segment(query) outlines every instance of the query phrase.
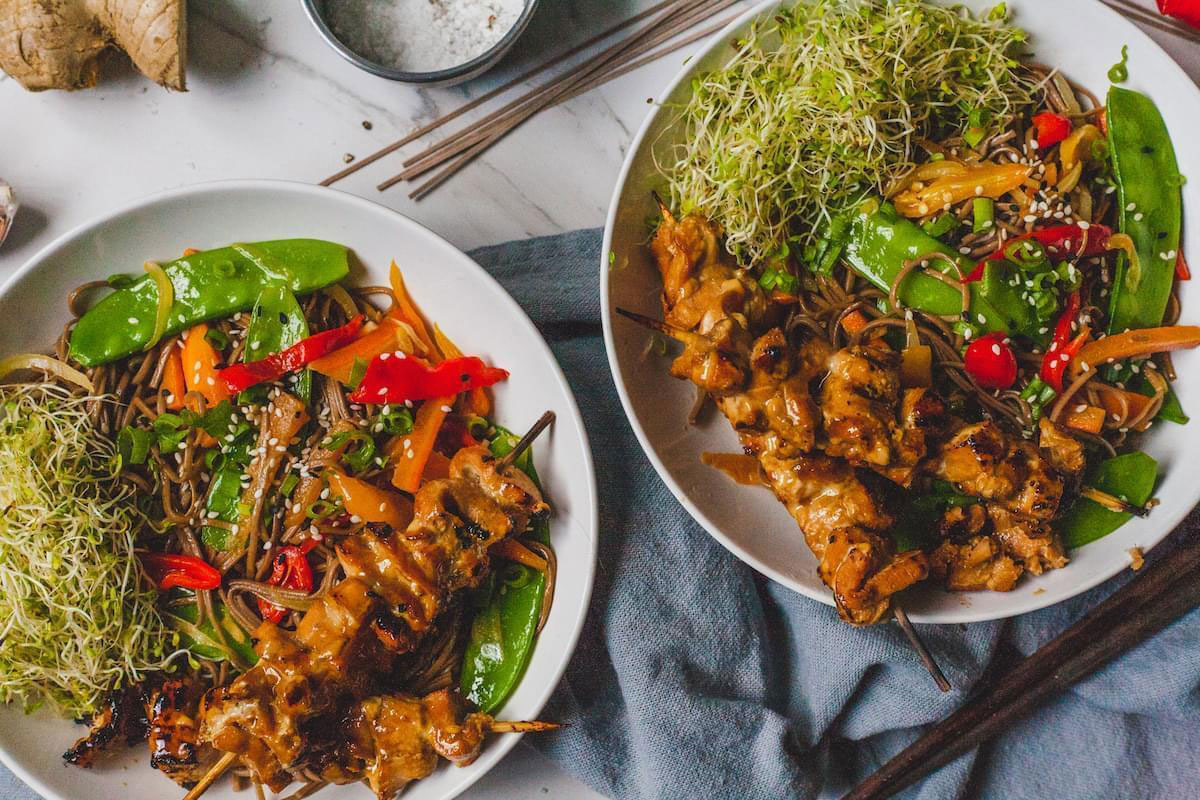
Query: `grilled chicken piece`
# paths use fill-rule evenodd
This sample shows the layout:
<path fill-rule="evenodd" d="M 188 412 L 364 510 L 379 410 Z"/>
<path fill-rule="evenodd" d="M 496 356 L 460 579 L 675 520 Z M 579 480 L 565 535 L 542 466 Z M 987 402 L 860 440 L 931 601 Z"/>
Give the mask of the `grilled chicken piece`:
<path fill-rule="evenodd" d="M 931 552 L 929 558 L 931 574 L 943 580 L 947 589 L 953 591 L 1011 591 L 1024 571 L 1012 557 L 1005 553 L 994 539 L 986 535 L 975 535 L 963 541 L 945 540 Z"/>
<path fill-rule="evenodd" d="M 1057 512 L 1064 489 L 1064 482 L 1051 464 L 1034 445 L 1004 432 L 994 422 L 987 421 L 963 427 L 943 446 L 940 463 L 934 466 L 934 474 L 957 485 L 965 493 L 984 498 L 1019 514 L 1039 520 L 1050 520 Z"/>
<path fill-rule="evenodd" d="M 346 741 L 333 761 L 321 771 L 321 776 L 332 783 L 350 783 L 364 778 L 380 800 L 392 800 L 410 783 L 428 776 L 436 767 L 440 756 L 458 765 L 468 765 L 477 757 L 492 720 L 490 716 L 478 713 L 464 714 L 457 692 L 444 688 L 422 698 L 394 694 L 367 698 L 351 709 L 340 726 L 348 732 Z"/>
<path fill-rule="evenodd" d="M 1046 417 L 1042 417 L 1039 423 L 1041 452 L 1056 470 L 1066 475 L 1074 477 L 1082 473 L 1086 464 L 1084 448 L 1081 442 L 1063 431 Z"/>
<path fill-rule="evenodd" d="M 809 386 L 814 377 L 822 373 L 824 363 L 828 356 L 828 346 L 812 339 L 799 347 L 792 347 L 779 328 L 772 328 L 753 342 L 750 358 L 752 370 L 750 383 L 744 390 L 716 398 L 716 404 L 739 434 L 744 448 L 753 453 L 775 450 L 780 452 L 803 453 L 811 451 L 816 445 L 820 413 L 812 398 Z"/>
<path fill-rule="evenodd" d="M 199 742 L 199 706 L 204 691 L 194 679 L 169 679 L 149 695 L 145 713 L 149 721 L 148 738 L 152 766 L 160 770 L 177 783 L 186 788 L 194 786 L 218 760 L 219 754 L 211 745 Z"/>
<path fill-rule="evenodd" d="M 917 468 L 943 437 L 952 423 L 944 402 L 933 390 L 926 388 L 910 388 L 903 392 L 900 403 L 899 424 L 893 433 L 893 448 L 896 456 L 895 464 L 883 472 L 893 481 L 907 487 L 917 472 Z"/>
<path fill-rule="evenodd" d="M 266 621 L 255 630 L 259 663 L 226 686 L 214 689 L 205 698 L 202 713 L 201 738 L 223 752 L 236 752 L 258 777 L 274 791 L 279 792 L 293 780 L 289 768 L 302 765 L 306 751 L 305 722 L 335 711 L 345 697 L 365 696 L 375 689 L 373 681 L 379 673 L 379 644 L 368 623 L 383 604 L 364 581 L 352 578 L 340 582 L 305 613 L 293 634 Z"/>
<path fill-rule="evenodd" d="M 771 452 L 760 454 L 760 461 L 771 487 L 801 528 L 810 547 L 819 560 L 818 572 L 824 582 L 831 587 L 840 614 L 852 624 L 871 624 L 882 619 L 890 607 L 889 596 L 925 578 L 929 572 L 925 553 L 915 550 L 895 555 L 893 543 L 886 533 L 895 520 L 886 507 L 888 499 L 900 489 L 869 470 L 853 468 L 843 460 L 822 456 L 782 458 Z"/>
<path fill-rule="evenodd" d="M 821 407 L 828 444 L 825 449 L 829 455 L 844 457 L 853 462 L 885 467 L 893 462 L 892 429 L 899 397 L 898 354 L 884 346 L 867 345 L 844 348 L 833 354 L 828 363 L 829 373 L 822 386 Z"/>
<path fill-rule="evenodd" d="M 103 708 L 95 714 L 91 721 L 88 735 L 78 740 L 72 748 L 63 754 L 63 758 L 67 763 L 86 768 L 91 768 L 99 756 L 118 740 L 124 740 L 128 746 L 145 740 L 148 728 L 143 685 L 136 685 L 112 691 L 106 699 Z"/>
<path fill-rule="evenodd" d="M 361 578 L 386 600 L 401 625 L 390 625 L 382 619 L 373 623 L 380 638 L 392 651 L 407 652 L 423 637 L 449 597 L 460 590 L 477 586 L 486 574 L 489 563 L 488 550 L 500 540 L 525 530 L 533 517 L 549 512 L 533 480 L 513 466 L 497 469 L 497 460 L 485 446 L 462 448 L 451 460 L 448 478 L 429 482 L 416 494 L 413 519 L 405 531 L 391 532 L 377 529 L 339 543 L 338 556 L 348 577 Z"/>
<path fill-rule="evenodd" d="M 1058 538 L 1047 521 L 1032 518 L 1015 513 L 1005 508 L 990 503 L 987 510 L 994 527 L 993 537 L 1001 544 L 1005 551 L 1016 559 L 1032 574 L 1040 575 L 1047 569 L 1056 569 L 1065 566 L 1068 560 Z"/>

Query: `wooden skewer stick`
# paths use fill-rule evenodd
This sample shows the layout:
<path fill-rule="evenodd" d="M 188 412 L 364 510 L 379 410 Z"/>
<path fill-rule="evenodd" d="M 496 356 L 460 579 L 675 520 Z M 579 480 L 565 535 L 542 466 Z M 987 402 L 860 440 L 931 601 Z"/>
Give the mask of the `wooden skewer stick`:
<path fill-rule="evenodd" d="M 569 101 L 608 82 L 616 79 L 694 42 L 707 37 L 727 26 L 730 17 L 639 59 L 627 64 L 616 70 L 591 78 L 583 85 L 573 90 L 565 96 L 554 101 L 550 105 L 558 105 Z M 445 182 L 506 134 L 507 128 L 479 142 L 463 153 L 433 177 L 410 192 L 409 197 L 415 200 L 422 199 Z M 406 179 L 407 172 L 392 177 L 379 184 L 377 188 L 382 191 Z"/>
<path fill-rule="evenodd" d="M 1120 513 L 1126 513 L 1145 518 L 1149 513 L 1149 508 L 1131 504 L 1126 501 L 1093 487 L 1084 487 L 1080 492 L 1081 496 L 1091 500 L 1108 509 Z"/>
<path fill-rule="evenodd" d="M 560 729 L 565 726 L 559 723 L 543 721 L 501 721 L 493 720 L 489 727 L 490 731 L 496 733 L 514 733 L 537 732 Z"/>
<path fill-rule="evenodd" d="M 952 686 L 916 631 L 902 606 L 893 599 L 893 611 L 894 617 L 920 659 L 942 692 L 950 692 Z"/>
<path fill-rule="evenodd" d="M 319 780 L 315 780 L 307 783 L 295 792 L 282 799 L 283 800 L 301 800 L 314 794 L 329 785 L 328 781 Z"/>
<path fill-rule="evenodd" d="M 687 331 L 639 313 L 617 307 L 613 309 L 619 314 L 651 330 L 686 344 L 698 343 L 704 343 L 708 341 L 703 335 L 691 331 Z"/>
<path fill-rule="evenodd" d="M 668 12 L 648 26 L 649 38 L 637 33 L 602 52 L 562 78 L 537 89 L 479 120 L 472 126 L 451 135 L 403 163 L 409 168 L 376 186 L 382 191 L 403 180 L 408 180 L 432 169 L 457 156 L 456 160 L 443 174 L 442 181 L 449 177 L 464 164 L 541 110 L 562 101 L 623 60 L 632 58 L 672 38 L 703 19 L 703 15 L 717 13 L 732 4 L 736 0 L 690 0 L 682 9 Z"/>
<path fill-rule="evenodd" d="M 566 73 L 558 76 L 429 147 L 424 151 L 404 160 L 403 166 L 408 168 L 397 177 L 405 180 L 420 174 L 482 139 L 492 136 L 497 123 L 509 122 L 498 132 L 506 132 L 528 116 L 546 105 L 542 102 L 554 95 L 562 97 L 569 86 L 577 86 L 591 76 L 620 60 L 640 54 L 640 49 L 694 16 L 698 10 L 703 10 L 715 0 L 681 0 L 677 7 L 667 10 L 645 27 L 624 40 L 619 41 Z M 437 158 L 438 154 L 444 152 L 446 157 Z M 422 162 L 432 162 L 418 168 Z"/>
<path fill-rule="evenodd" d="M 221 757 L 189 792 L 184 796 L 183 800 L 196 800 L 203 795 L 218 778 L 225 773 L 238 757 L 237 753 L 229 752 Z"/>
<path fill-rule="evenodd" d="M 253 783 L 255 790 L 257 800 L 266 800 L 262 782 L 255 779 Z"/>
<path fill-rule="evenodd" d="M 658 4 L 614 25 L 598 34 L 486 93 L 408 134 L 404 137 L 380 149 L 321 181 L 320 185 L 327 186 L 350 175 L 431 132 L 507 91 L 587 49 L 599 42 L 664 9 L 675 0 L 665 0 Z"/>
<path fill-rule="evenodd" d="M 511 465 L 533 442 L 540 433 L 554 421 L 556 415 L 552 410 L 548 410 L 531 427 L 514 446 L 512 450 L 501 458 L 497 464 L 497 469 L 502 469 Z"/>

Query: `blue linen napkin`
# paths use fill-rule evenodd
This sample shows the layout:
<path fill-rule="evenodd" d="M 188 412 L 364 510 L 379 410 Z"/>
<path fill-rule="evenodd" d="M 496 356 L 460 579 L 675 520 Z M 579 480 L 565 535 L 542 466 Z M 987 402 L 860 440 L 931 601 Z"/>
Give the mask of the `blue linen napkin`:
<path fill-rule="evenodd" d="M 577 652 L 544 717 L 571 723 L 563 731 L 525 738 L 569 772 L 615 800 L 760 800 L 837 796 L 919 735 L 921 728 L 944 717 L 963 701 L 966 692 L 939 693 L 893 624 L 855 630 L 838 621 L 832 609 L 764 580 L 709 537 L 674 500 L 643 454 L 625 418 L 609 374 L 599 324 L 600 231 L 591 230 L 483 248 L 470 254 L 501 281 L 540 326 L 574 388 L 592 443 L 600 487 L 600 553 L 592 605 Z M 1096 673 L 985 748 L 966 755 L 901 796 L 921 800 L 976 797 L 1012 800 L 1175 800 L 1200 796 L 1200 612 L 1195 612 Z M 1074 600 L 1004 623 L 922 627 L 922 634 L 954 685 L 968 688 L 994 659 L 1031 653 L 1129 578 L 1128 572 Z M 24 800 L 38 796 L 0 766 L 0 798 Z M 1200 516 L 1196 515 L 1147 558 L 1152 563 L 1182 537 L 1197 536 Z"/>

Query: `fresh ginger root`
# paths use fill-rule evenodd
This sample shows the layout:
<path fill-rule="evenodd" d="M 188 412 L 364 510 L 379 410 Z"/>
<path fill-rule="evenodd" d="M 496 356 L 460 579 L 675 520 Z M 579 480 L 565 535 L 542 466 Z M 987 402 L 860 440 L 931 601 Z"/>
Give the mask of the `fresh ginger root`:
<path fill-rule="evenodd" d="M 0 67 L 28 90 L 91 88 L 97 84 L 100 55 L 112 46 L 123 50 L 141 73 L 165 87 L 181 91 L 185 89 L 186 33 L 185 0 L 0 0 Z"/>

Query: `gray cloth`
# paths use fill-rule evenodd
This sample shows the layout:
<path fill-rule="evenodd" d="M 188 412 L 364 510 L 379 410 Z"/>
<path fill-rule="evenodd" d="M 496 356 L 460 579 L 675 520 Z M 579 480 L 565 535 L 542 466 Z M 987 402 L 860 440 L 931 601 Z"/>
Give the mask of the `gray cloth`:
<path fill-rule="evenodd" d="M 843 791 L 963 701 L 963 691 L 940 694 L 893 625 L 854 630 L 838 621 L 832 609 L 765 581 L 710 538 L 674 500 L 640 450 L 616 397 L 600 334 L 598 288 L 600 233 L 581 232 L 490 247 L 472 253 L 521 303 L 546 336 L 574 388 L 592 443 L 600 486 L 600 551 L 593 602 L 577 652 L 544 717 L 571 723 L 560 733 L 527 738 L 565 769 L 606 795 L 622 800 L 746 800 L 817 797 Z M 1059 698 L 981 751 L 964 756 L 903 796 L 928 800 L 960 797 L 1157 800 L 1200 797 L 1200 618 L 1200 611 L 1176 623 Z M 1030 653 L 1130 577 L 1128 572 L 1081 597 L 1010 622 L 922 628 L 922 634 L 955 686 L 970 686 L 992 661 Z M 6 771 L 0 771 L 0 798 L 36 797 Z M 1194 516 L 1172 539 L 1195 535 L 1200 519 Z M 1148 556 L 1151 562 L 1172 546 L 1169 541 Z"/>

